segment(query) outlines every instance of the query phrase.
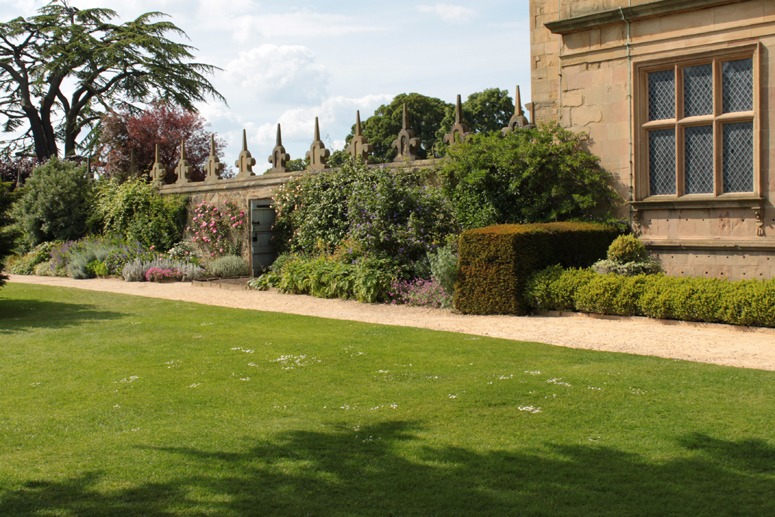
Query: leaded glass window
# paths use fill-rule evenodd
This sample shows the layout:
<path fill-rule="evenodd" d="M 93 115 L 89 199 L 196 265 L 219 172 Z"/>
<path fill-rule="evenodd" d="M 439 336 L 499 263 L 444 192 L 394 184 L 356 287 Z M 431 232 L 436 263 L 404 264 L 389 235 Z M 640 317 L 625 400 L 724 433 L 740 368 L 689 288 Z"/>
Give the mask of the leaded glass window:
<path fill-rule="evenodd" d="M 742 59 L 744 60 L 727 61 L 722 64 L 723 113 L 750 111 L 753 110 L 753 70 L 752 59 Z"/>
<path fill-rule="evenodd" d="M 675 132 L 673 129 L 652 131 L 649 135 L 650 190 L 652 195 L 676 194 L 675 144 Z"/>
<path fill-rule="evenodd" d="M 694 126 L 685 128 L 685 142 L 684 146 L 685 152 L 684 166 L 685 182 L 685 194 L 713 193 L 713 126 Z"/>
<path fill-rule="evenodd" d="M 649 120 L 669 119 L 674 117 L 675 109 L 675 91 L 674 70 L 667 70 L 650 73 L 648 82 L 649 94 Z"/>
<path fill-rule="evenodd" d="M 723 124 L 723 183 L 725 192 L 753 192 L 753 124 L 750 122 Z"/>
<path fill-rule="evenodd" d="M 705 59 L 687 59 L 668 68 L 661 64 L 645 69 L 645 102 L 639 115 L 642 122 L 639 166 L 646 170 L 637 176 L 647 181 L 648 189 L 638 187 L 638 196 L 682 196 L 686 195 L 713 196 L 729 193 L 756 193 L 755 153 L 758 147 L 755 119 L 756 92 L 754 82 L 754 49 L 746 56 L 739 51 L 719 56 L 710 56 Z"/>
<path fill-rule="evenodd" d="M 713 113 L 713 88 L 712 65 L 709 64 L 687 67 L 684 70 L 684 116 L 687 117 L 703 115 L 708 115 Z"/>

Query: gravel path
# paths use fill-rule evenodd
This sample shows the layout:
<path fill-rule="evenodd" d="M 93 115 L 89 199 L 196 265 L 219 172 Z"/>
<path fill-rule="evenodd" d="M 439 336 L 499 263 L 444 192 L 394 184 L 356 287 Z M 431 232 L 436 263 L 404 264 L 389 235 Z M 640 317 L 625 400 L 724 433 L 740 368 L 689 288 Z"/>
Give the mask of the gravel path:
<path fill-rule="evenodd" d="M 319 299 L 313 297 L 247 290 L 186 283 L 130 283 L 114 279 L 75 280 L 69 278 L 24 276 L 11 277 L 11 282 L 38 284 L 142 296 L 253 310 L 288 313 L 337 319 L 422 328 L 552 344 L 561 346 L 615 352 L 620 352 L 775 371 L 775 329 L 766 329 L 657 320 L 639 317 L 602 317 L 572 314 L 521 317 L 509 316 L 473 316 L 456 314 L 448 310 L 374 304 L 363 304 L 351 301 Z"/>

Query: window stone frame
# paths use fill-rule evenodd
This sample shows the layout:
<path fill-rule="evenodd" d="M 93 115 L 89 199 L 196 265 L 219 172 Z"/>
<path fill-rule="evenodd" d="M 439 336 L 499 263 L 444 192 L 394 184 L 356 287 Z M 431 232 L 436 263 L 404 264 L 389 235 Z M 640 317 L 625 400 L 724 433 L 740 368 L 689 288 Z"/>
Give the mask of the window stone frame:
<path fill-rule="evenodd" d="M 760 103 L 761 92 L 760 67 L 761 52 L 759 43 L 711 50 L 633 62 L 633 108 L 634 160 L 635 172 L 634 179 L 633 206 L 635 210 L 650 207 L 657 208 L 679 206 L 708 208 L 751 203 L 751 208 L 761 207 L 763 201 L 762 197 Z M 723 192 L 723 125 L 750 121 L 753 126 L 753 190 L 749 192 Z M 684 158 L 685 127 L 713 125 L 713 191 L 709 193 L 685 194 Z M 654 130 L 674 129 L 676 141 L 676 193 L 650 195 L 649 148 L 649 133 Z M 753 78 L 753 110 L 745 112 L 722 113 L 721 66 L 722 62 L 751 58 Z M 710 63 L 713 68 L 713 114 L 688 117 L 683 117 L 683 68 Z M 670 69 L 674 70 L 675 106 L 674 118 L 649 121 L 648 73 Z"/>

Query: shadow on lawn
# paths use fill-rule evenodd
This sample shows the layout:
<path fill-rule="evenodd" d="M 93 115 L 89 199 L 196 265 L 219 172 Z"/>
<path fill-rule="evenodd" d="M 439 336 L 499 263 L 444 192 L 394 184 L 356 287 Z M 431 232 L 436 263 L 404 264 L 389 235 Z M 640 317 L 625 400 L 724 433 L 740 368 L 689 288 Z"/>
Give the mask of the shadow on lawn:
<path fill-rule="evenodd" d="M 0 299 L 0 335 L 26 331 L 32 329 L 54 329 L 74 326 L 87 322 L 121 318 L 122 314 L 116 312 L 97 310 L 95 306 L 83 304 L 45 301 L 30 299 Z"/>
<path fill-rule="evenodd" d="M 185 448 L 152 449 L 177 456 L 189 466 L 192 474 L 168 483 L 146 484 L 132 489 L 106 494 L 95 489 L 101 478 L 93 474 L 60 483 L 37 483 L 0 498 L 0 514 L 64 512 L 80 515 L 163 514 L 296 515 L 683 515 L 775 515 L 775 481 L 772 463 L 755 459 L 761 454 L 769 461 L 775 456 L 775 449 L 761 441 L 730 442 L 695 434 L 680 441 L 688 448 L 687 457 L 660 463 L 646 461 L 640 456 L 600 446 L 548 446 L 548 454 L 500 451 L 482 453 L 460 448 L 423 448 L 411 431 L 419 429 L 412 423 L 394 422 L 334 433 L 290 431 L 241 453 L 214 452 Z M 415 442 L 416 457 L 396 454 L 398 442 Z"/>

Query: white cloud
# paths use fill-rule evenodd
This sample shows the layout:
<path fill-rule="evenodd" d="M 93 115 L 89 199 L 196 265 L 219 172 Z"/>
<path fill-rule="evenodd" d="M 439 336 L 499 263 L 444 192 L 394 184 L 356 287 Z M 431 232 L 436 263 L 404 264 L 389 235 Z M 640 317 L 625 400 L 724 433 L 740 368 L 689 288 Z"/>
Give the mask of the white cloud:
<path fill-rule="evenodd" d="M 277 103 L 307 104 L 321 101 L 325 95 L 328 78 L 326 68 L 318 64 L 312 51 L 302 46 L 282 46 L 267 44 L 239 53 L 237 58 L 228 63 L 225 68 L 225 77 L 227 81 L 235 83 L 241 89 L 251 89 L 251 97 L 257 104 L 261 101 Z"/>
<path fill-rule="evenodd" d="M 258 41 L 275 41 L 279 40 L 290 41 L 307 41 L 323 37 L 332 37 L 381 30 L 378 26 L 366 24 L 351 16 L 319 12 L 305 9 L 279 13 L 270 13 L 254 0 L 236 0 L 228 3 L 228 9 L 214 8 L 211 2 L 201 1 L 195 15 L 199 26 L 222 32 L 228 33 L 233 41 L 243 43 Z"/>
<path fill-rule="evenodd" d="M 249 139 L 268 154 L 275 143 L 277 122 L 281 124 L 283 143 L 291 152 L 293 158 L 304 158 L 302 150 L 306 150 L 312 142 L 314 131 L 314 119 L 318 117 L 322 139 L 328 148 L 334 150 L 342 147 L 346 136 L 355 122 L 357 109 L 361 111 L 362 120 L 371 115 L 378 106 L 390 102 L 394 95 L 378 94 L 354 98 L 338 96 L 326 99 L 317 106 L 290 109 L 281 114 L 276 122 L 254 125 L 248 129 Z"/>
<path fill-rule="evenodd" d="M 438 3 L 431 5 L 421 5 L 417 8 L 419 12 L 426 14 L 433 14 L 437 16 L 443 21 L 449 23 L 461 23 L 469 20 L 477 14 L 475 10 L 462 6 L 443 3 Z"/>

